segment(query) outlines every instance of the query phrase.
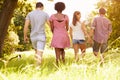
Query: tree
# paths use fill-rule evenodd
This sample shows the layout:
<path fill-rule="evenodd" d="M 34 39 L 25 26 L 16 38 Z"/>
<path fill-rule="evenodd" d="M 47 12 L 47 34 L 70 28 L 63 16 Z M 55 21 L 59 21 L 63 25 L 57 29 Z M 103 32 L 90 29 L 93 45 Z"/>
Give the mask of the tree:
<path fill-rule="evenodd" d="M 18 0 L 4 0 L 1 10 L 0 15 L 0 57 L 2 57 L 2 50 L 4 42 L 5 36 L 6 36 L 8 27 L 12 17 L 12 15 L 17 4 Z"/>
<path fill-rule="evenodd" d="M 106 8 L 107 12 L 106 17 L 108 17 L 110 20 L 112 24 L 112 32 L 108 42 L 109 42 L 109 47 L 114 48 L 119 48 L 120 46 L 120 33 L 119 35 L 120 29 L 120 14 L 119 16 L 120 12 L 120 0 L 100 0 L 100 2 L 98 2 L 96 7 L 97 9 L 101 7 L 102 7 Z"/>
<path fill-rule="evenodd" d="M 109 4 L 108 3 L 107 10 L 108 10 L 107 13 L 108 18 L 111 20 L 112 24 L 112 25 L 113 30 L 111 36 L 109 40 L 109 44 L 111 44 L 112 48 L 119 48 L 120 46 L 120 32 L 119 34 L 120 30 L 120 1 L 118 0 L 108 0 Z"/>
<path fill-rule="evenodd" d="M 25 18 L 28 13 L 33 10 L 33 6 L 36 4 L 32 4 L 28 1 L 22 0 L 24 1 L 18 1 L 18 5 L 14 12 L 13 22 L 15 23 L 13 23 L 15 28 L 14 29 L 16 30 L 14 30 L 17 34 L 19 37 L 20 42 L 19 43 L 19 48 L 18 46 L 17 50 L 22 51 L 28 50 L 32 49 L 32 47 L 31 43 L 29 43 L 25 44 L 24 41 L 23 32 L 24 26 Z M 34 2 L 33 2 L 31 3 L 36 3 Z"/>

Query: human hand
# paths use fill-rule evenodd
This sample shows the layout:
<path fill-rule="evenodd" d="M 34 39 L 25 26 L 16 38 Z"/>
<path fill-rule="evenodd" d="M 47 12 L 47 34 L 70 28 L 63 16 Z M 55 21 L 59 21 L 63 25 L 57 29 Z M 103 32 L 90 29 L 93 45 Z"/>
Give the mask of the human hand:
<path fill-rule="evenodd" d="M 88 43 L 92 44 L 93 42 L 93 40 L 92 39 L 88 37 L 87 43 Z"/>
<path fill-rule="evenodd" d="M 28 37 L 24 37 L 24 41 L 25 43 L 29 43 L 29 38 Z"/>

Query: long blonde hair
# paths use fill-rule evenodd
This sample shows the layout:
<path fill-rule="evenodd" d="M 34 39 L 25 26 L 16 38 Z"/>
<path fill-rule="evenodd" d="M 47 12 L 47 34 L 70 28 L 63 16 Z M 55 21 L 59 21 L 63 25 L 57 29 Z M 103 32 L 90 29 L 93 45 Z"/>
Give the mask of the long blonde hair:
<path fill-rule="evenodd" d="M 78 21 L 77 16 L 78 15 L 80 15 L 80 12 L 79 11 L 75 11 L 73 15 L 73 18 L 72 23 L 75 27 L 77 22 Z"/>

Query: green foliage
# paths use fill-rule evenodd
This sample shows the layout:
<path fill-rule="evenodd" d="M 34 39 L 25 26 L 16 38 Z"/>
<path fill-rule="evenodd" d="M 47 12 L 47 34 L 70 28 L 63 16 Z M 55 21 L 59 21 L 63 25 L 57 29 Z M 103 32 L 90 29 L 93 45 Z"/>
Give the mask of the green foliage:
<path fill-rule="evenodd" d="M 32 49 L 32 47 L 31 43 L 25 44 L 24 42 L 23 35 L 23 31 L 25 19 L 26 15 L 32 10 L 32 5 L 26 1 L 22 0 L 24 1 L 19 1 L 18 4 L 18 6 L 15 11 L 14 15 L 13 20 L 15 27 L 15 33 L 16 31 L 18 35 L 20 40 L 19 45 L 20 46 L 17 50 L 23 51 L 24 50 L 28 50 Z M 30 33 L 29 31 L 28 36 Z"/>
<path fill-rule="evenodd" d="M 15 51 L 15 49 L 17 49 L 19 41 L 19 37 L 18 36 L 15 32 L 11 31 L 9 31 L 7 36 L 6 37 L 4 44 L 3 51 L 4 54 L 8 54 L 9 55 Z"/>
<path fill-rule="evenodd" d="M 62 62 L 58 68 L 55 64 L 55 56 L 53 51 L 49 50 L 45 51 L 45 55 L 43 57 L 43 63 L 40 68 L 36 68 L 35 64 L 34 56 L 34 52 L 22 52 L 22 58 L 20 59 L 16 58 L 9 62 L 8 63 L 6 67 L 4 69 L 3 65 L 1 66 L 0 71 L 0 80 L 35 80 L 120 80 L 120 50 L 116 50 L 118 49 L 114 50 L 110 50 L 105 57 L 105 62 L 102 67 L 101 65 L 100 67 L 99 63 L 99 59 L 93 56 L 94 55 L 90 53 L 86 54 L 85 58 L 76 63 L 74 61 L 74 57 L 73 50 L 66 50 L 66 64 L 62 64 Z M 12 55 L 7 58 L 9 58 L 14 56 L 17 54 L 12 54 Z M 3 63 L 1 62 L 0 62 L 1 64 Z"/>
<path fill-rule="evenodd" d="M 113 29 L 109 42 L 110 43 L 111 43 L 115 40 L 117 41 L 111 45 L 113 46 L 111 47 L 115 48 L 120 47 L 120 34 L 119 35 L 120 29 L 120 1 L 118 0 L 112 0 L 112 4 L 109 3 L 108 8 L 108 18 L 111 20 Z M 118 40 L 116 40 L 117 38 Z M 111 8 L 111 6 L 112 6 L 112 7 Z M 118 39 L 118 38 L 119 38 L 119 39 Z"/>
<path fill-rule="evenodd" d="M 28 2 L 30 1 L 23 0 L 19 0 L 18 3 L 17 7 L 14 11 L 13 17 L 11 21 L 11 23 L 8 30 L 8 34 L 10 31 L 15 31 L 13 32 L 17 33 L 18 37 L 19 35 L 19 41 L 20 39 L 19 43 L 19 47 L 17 47 L 18 52 L 19 51 L 23 51 L 32 49 L 32 47 L 31 42 L 26 44 L 24 43 L 23 34 L 23 30 L 24 26 L 25 18 L 28 13 L 34 9 L 31 7 L 35 5 Z M 51 37 L 52 33 L 51 35 L 49 27 L 50 26 L 46 25 L 46 29 L 47 41 L 47 45 L 51 44 L 50 43 Z M 5 42 L 5 46 L 11 46 L 9 44 L 11 43 L 7 40 L 9 40 L 7 36 L 6 38 Z M 30 28 L 29 26 L 28 37 L 30 34 Z M 9 49 L 5 49 L 3 50 L 8 50 L 6 51 L 6 52 L 10 52 L 9 51 Z M 1 2 L 4 0 L 0 1 L 0 3 L 3 3 Z M 14 51 L 16 49 L 15 47 Z"/>
<path fill-rule="evenodd" d="M 26 14 L 32 10 L 32 8 L 31 4 L 24 0 L 21 1 L 21 0 L 18 2 L 18 5 L 14 12 L 13 17 L 11 20 L 11 23 L 10 24 L 7 33 L 8 31 L 6 38 L 4 42 L 3 53 L 6 54 L 10 54 L 14 52 L 16 50 L 30 50 L 32 47 L 30 43 L 28 44 L 24 44 L 23 35 L 23 31 L 24 21 Z M 1 11 L 1 7 L 2 5 L 4 0 L 3 0 L 1 1 L 0 2 L 0 9 Z"/>
<path fill-rule="evenodd" d="M 1 10 L 3 3 L 4 0 L 1 0 L 0 3 L 0 13 L 1 11 Z"/>
<path fill-rule="evenodd" d="M 116 48 L 120 47 L 120 33 L 119 35 L 120 29 L 120 14 L 119 16 L 120 12 L 120 1 L 118 0 L 100 0 L 102 1 L 98 2 L 96 8 L 97 6 L 97 9 L 101 7 L 102 7 L 106 8 L 107 12 L 106 16 L 109 18 L 112 24 L 112 33 L 111 34 L 108 42 L 110 46 L 110 48 Z M 93 14 L 95 13 L 94 11 Z"/>

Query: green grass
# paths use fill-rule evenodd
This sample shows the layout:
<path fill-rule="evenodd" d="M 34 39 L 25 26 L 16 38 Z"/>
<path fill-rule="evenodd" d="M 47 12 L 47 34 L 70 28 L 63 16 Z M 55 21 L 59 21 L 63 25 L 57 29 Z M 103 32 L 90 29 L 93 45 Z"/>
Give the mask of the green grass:
<path fill-rule="evenodd" d="M 61 63 L 59 67 L 58 68 L 55 64 L 55 56 L 54 52 L 50 50 L 46 50 L 44 53 L 43 58 L 43 62 L 40 68 L 38 69 L 36 69 L 34 57 L 34 51 L 24 52 L 22 52 L 22 58 L 20 59 L 17 58 L 12 60 L 5 65 L 3 64 L 6 64 L 1 61 L 0 62 L 0 80 L 120 80 L 120 50 L 116 50 L 111 50 L 107 52 L 105 58 L 105 62 L 103 65 L 99 65 L 99 59 L 95 57 L 94 56 L 91 52 L 86 53 L 86 55 L 84 59 L 79 61 L 80 62 L 75 63 L 74 61 L 74 57 L 73 50 L 66 50 L 66 63 L 64 64 Z M 13 54 L 9 56 L 6 56 L 7 59 L 16 55 L 17 54 Z"/>

